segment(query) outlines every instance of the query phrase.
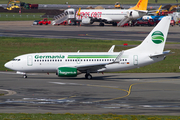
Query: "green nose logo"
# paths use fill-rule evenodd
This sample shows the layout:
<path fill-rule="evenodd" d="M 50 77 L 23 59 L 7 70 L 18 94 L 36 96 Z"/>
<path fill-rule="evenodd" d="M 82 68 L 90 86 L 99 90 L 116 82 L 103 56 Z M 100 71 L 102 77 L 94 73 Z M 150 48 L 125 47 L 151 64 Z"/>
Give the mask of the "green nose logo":
<path fill-rule="evenodd" d="M 164 42 L 164 37 L 163 33 L 159 31 L 155 31 L 152 35 L 151 38 L 152 36 L 152 40 L 155 44 L 159 44 Z"/>

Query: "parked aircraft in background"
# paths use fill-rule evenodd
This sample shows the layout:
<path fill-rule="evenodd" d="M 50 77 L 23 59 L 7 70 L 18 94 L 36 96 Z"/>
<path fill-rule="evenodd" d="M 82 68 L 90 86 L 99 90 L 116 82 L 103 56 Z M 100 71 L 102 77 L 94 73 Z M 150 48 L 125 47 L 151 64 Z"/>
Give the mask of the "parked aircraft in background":
<path fill-rule="evenodd" d="M 58 24 L 59 24 L 65 20 L 70 20 L 73 22 L 82 22 L 82 24 L 91 24 L 95 22 L 100 22 L 99 26 L 104 26 L 104 23 L 109 24 L 111 24 L 115 26 L 117 25 L 119 26 L 123 25 L 127 22 L 131 20 L 133 20 L 141 17 L 147 14 L 147 8 L 148 0 L 139 0 L 139 2 L 133 7 L 129 9 L 79 9 L 78 11 L 75 9 L 69 9 L 65 10 L 65 12 L 61 15 L 57 16 L 55 20 L 53 21 L 52 22 L 53 25 Z M 119 22 L 118 24 L 116 23 Z"/>
<path fill-rule="evenodd" d="M 162 19 L 157 25 L 149 34 L 139 46 L 126 50 L 119 52 L 114 52 L 115 45 L 112 46 L 108 52 L 58 52 L 38 53 L 34 53 L 22 55 L 16 57 L 12 60 L 8 62 L 4 65 L 5 67 L 23 74 L 25 79 L 27 77 L 26 73 L 35 72 L 49 73 L 53 72 L 57 74 L 58 76 L 63 77 L 75 77 L 81 73 L 85 73 L 85 78 L 90 79 L 93 77 L 90 73 L 105 72 L 122 71 L 137 68 L 154 63 L 161 61 L 165 59 L 166 55 L 170 53 L 170 51 L 163 51 L 165 44 L 169 28 L 171 17 L 167 16 Z"/>

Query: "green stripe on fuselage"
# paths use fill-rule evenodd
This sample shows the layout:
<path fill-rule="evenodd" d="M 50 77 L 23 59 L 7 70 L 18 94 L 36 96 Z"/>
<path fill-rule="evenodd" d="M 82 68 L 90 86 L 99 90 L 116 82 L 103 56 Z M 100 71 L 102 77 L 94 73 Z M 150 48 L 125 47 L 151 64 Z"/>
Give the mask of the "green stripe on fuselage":
<path fill-rule="evenodd" d="M 68 58 L 116 58 L 118 56 L 116 55 L 68 55 Z"/>

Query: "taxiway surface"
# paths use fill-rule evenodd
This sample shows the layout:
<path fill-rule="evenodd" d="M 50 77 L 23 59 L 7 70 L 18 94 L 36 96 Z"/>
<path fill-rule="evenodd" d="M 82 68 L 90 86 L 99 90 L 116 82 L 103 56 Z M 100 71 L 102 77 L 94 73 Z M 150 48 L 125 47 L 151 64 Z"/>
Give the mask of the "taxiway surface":
<path fill-rule="evenodd" d="M 33 21 L 0 21 L 0 36 L 6 36 L 25 37 L 31 37 L 50 38 L 73 38 L 88 39 L 113 40 L 136 40 L 141 41 L 145 39 L 145 38 L 154 27 L 153 26 L 149 27 L 145 26 L 146 27 L 119 27 L 108 25 L 106 25 L 102 27 L 98 26 L 98 23 L 92 24 L 94 25 L 84 26 L 85 25 L 79 26 L 66 26 L 60 25 L 62 26 L 42 25 L 32 25 Z M 180 30 L 179 32 L 180 27 L 176 25 L 177 26 L 171 27 L 170 28 L 169 33 L 167 38 L 167 42 L 180 42 L 179 37 L 180 39 Z"/>
<path fill-rule="evenodd" d="M 133 114 L 156 115 L 179 115 L 180 107 L 179 102 L 180 104 L 180 77 L 179 73 L 107 73 L 103 75 L 101 74 L 92 74 L 94 79 L 90 80 L 85 79 L 83 74 L 75 78 L 60 78 L 53 74 L 48 75 L 46 74 L 33 74 L 29 75 L 27 79 L 22 78 L 22 76 L 15 74 L 11 72 L 0 72 L 0 93 L 5 95 L 0 97 L 0 112 L 3 113 L 45 113 L 49 112 L 54 113 L 85 113 L 100 114 L 104 113 L 125 114 Z"/>

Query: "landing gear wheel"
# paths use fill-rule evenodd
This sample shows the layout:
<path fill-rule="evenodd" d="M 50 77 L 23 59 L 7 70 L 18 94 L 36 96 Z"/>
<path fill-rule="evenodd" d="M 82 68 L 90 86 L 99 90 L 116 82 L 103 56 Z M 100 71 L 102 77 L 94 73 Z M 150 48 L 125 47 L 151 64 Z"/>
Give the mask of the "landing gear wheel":
<path fill-rule="evenodd" d="M 27 75 L 24 75 L 23 78 L 27 78 Z"/>
<path fill-rule="evenodd" d="M 92 79 L 92 75 L 90 74 L 86 74 L 85 77 L 87 79 Z"/>
<path fill-rule="evenodd" d="M 104 26 L 104 23 L 100 23 L 99 26 Z"/>
<path fill-rule="evenodd" d="M 113 25 L 111 26 L 117 26 L 117 23 L 115 22 L 111 24 Z"/>

